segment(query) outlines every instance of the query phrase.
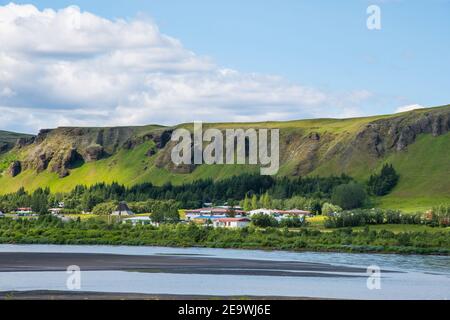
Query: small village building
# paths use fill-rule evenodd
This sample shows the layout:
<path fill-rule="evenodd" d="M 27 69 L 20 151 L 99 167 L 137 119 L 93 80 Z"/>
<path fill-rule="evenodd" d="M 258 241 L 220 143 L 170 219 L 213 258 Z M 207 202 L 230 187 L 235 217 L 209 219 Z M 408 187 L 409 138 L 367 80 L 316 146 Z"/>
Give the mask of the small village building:
<path fill-rule="evenodd" d="M 113 211 L 111 215 L 114 216 L 127 216 L 134 215 L 134 214 L 125 202 L 120 202 L 117 207 L 115 211 Z"/>
<path fill-rule="evenodd" d="M 213 221 L 219 219 L 227 218 L 227 216 L 225 215 L 214 216 L 212 215 L 200 215 L 202 216 L 198 216 L 190 217 L 191 218 L 186 217 L 186 220 L 198 224 L 205 225 L 212 224 Z"/>
<path fill-rule="evenodd" d="M 275 210 L 262 208 L 260 209 L 253 210 L 248 212 L 249 216 L 258 215 L 258 214 L 269 215 L 274 216 L 279 215 L 278 210 Z"/>
<path fill-rule="evenodd" d="M 293 217 L 310 216 L 312 212 L 308 211 L 295 209 L 291 210 L 287 210 L 269 209 L 261 208 L 263 209 L 258 209 L 250 211 L 248 212 L 249 216 L 252 216 L 258 214 L 270 215 L 275 217 L 280 216 L 289 216 Z"/>
<path fill-rule="evenodd" d="M 137 217 L 127 218 L 123 220 L 124 225 L 126 223 L 132 224 L 133 226 L 140 225 L 148 225 L 159 226 L 159 223 L 153 222 L 150 217 L 146 216 L 148 217 Z"/>
<path fill-rule="evenodd" d="M 61 208 L 53 208 L 49 209 L 49 212 L 54 215 L 58 215 L 62 213 L 63 209 Z"/>
<path fill-rule="evenodd" d="M 290 218 L 294 218 L 294 217 L 303 219 L 308 216 L 311 216 L 311 212 L 309 211 L 295 209 L 291 210 L 287 210 L 269 209 L 262 208 L 260 209 L 253 210 L 248 213 L 250 217 L 260 214 L 267 215 L 274 217 L 276 220 L 280 222 L 281 220 Z"/>
<path fill-rule="evenodd" d="M 231 212 L 233 212 L 235 216 L 240 217 L 245 215 L 247 213 L 244 211 L 237 208 L 239 207 L 230 208 L 232 207 L 222 206 L 224 207 L 204 208 L 197 209 L 191 210 L 186 210 L 185 213 L 186 220 L 189 221 L 203 217 L 209 217 L 209 219 L 220 218 L 225 218 Z"/>
<path fill-rule="evenodd" d="M 17 214 L 20 215 L 25 215 L 32 214 L 33 212 L 32 208 L 26 207 L 22 207 L 24 208 L 18 208 L 16 211 Z"/>
<path fill-rule="evenodd" d="M 285 217 L 298 217 L 298 218 L 311 216 L 312 215 L 310 211 L 301 210 L 295 209 L 291 210 L 279 211 L 278 213 L 284 216 Z"/>
<path fill-rule="evenodd" d="M 213 220 L 213 226 L 216 228 L 242 228 L 246 227 L 250 224 L 251 220 L 247 218 L 221 218 L 219 219 Z"/>

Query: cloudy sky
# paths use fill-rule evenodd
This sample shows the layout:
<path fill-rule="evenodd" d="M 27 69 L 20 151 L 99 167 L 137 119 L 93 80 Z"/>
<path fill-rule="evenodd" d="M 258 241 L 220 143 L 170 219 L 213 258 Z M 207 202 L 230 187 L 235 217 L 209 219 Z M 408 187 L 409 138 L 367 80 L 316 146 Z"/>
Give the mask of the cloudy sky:
<path fill-rule="evenodd" d="M 347 117 L 398 112 L 416 108 L 450 103 L 450 18 L 450 2 L 446 0 L 414 1 L 389 0 L 377 1 L 354 0 L 345 2 L 284 0 L 248 1 L 165 0 L 141 1 L 62 1 L 0 2 L 0 130 L 36 133 L 39 129 L 60 126 L 140 125 L 153 123 L 170 124 L 195 121 L 238 121 L 281 120 L 322 117 Z M 374 2 L 381 7 L 382 29 L 375 31 L 366 29 L 367 7 Z"/>

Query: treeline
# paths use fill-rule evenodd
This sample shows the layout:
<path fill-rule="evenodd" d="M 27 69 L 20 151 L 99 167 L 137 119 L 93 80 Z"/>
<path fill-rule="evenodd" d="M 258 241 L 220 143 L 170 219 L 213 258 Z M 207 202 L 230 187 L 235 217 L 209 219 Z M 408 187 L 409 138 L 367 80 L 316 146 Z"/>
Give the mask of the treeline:
<path fill-rule="evenodd" d="M 181 185 L 173 185 L 169 183 L 162 186 L 157 186 L 150 183 L 141 184 L 129 187 L 116 183 L 109 184 L 101 183 L 90 186 L 78 185 L 70 193 L 50 193 L 48 189 L 38 189 L 31 194 L 26 192 L 23 188 L 15 193 L 6 195 L 0 197 L 0 210 L 7 212 L 15 210 L 19 207 L 32 207 L 34 211 L 39 213 L 64 201 L 65 208 L 75 210 L 90 212 L 99 204 L 114 201 L 141 202 L 151 199 L 158 200 L 174 200 L 182 207 L 187 209 L 200 207 L 205 203 L 211 203 L 238 202 L 246 197 L 260 196 L 267 193 L 274 199 L 284 199 L 299 196 L 317 199 L 330 198 L 335 187 L 354 181 L 351 177 L 344 175 L 339 176 L 323 177 L 278 178 L 267 176 L 245 174 L 218 181 L 209 180 L 201 180 Z"/>
<path fill-rule="evenodd" d="M 19 207 L 31 207 L 35 213 L 46 213 L 49 207 L 54 207 L 63 202 L 67 210 L 90 212 L 99 204 L 105 204 L 117 201 L 124 201 L 137 203 L 146 201 L 150 199 L 163 201 L 174 200 L 183 208 L 188 209 L 201 207 L 205 203 L 222 204 L 226 202 L 230 205 L 240 203 L 247 209 L 259 207 L 295 208 L 311 210 L 316 213 L 321 213 L 321 208 L 325 202 L 330 202 L 344 209 L 351 209 L 363 207 L 368 205 L 369 195 L 383 195 L 389 193 L 398 181 L 399 177 L 391 165 L 386 164 L 379 174 L 371 176 L 366 184 L 356 183 L 352 177 L 346 175 L 325 177 L 317 177 L 279 178 L 254 174 L 245 174 L 218 181 L 210 179 L 196 181 L 180 185 L 165 184 L 161 186 L 145 183 L 129 187 L 116 183 L 109 184 L 101 183 L 90 186 L 78 185 L 71 191 L 67 193 L 50 193 L 49 189 L 38 189 L 31 193 L 27 193 L 23 188 L 14 193 L 6 195 L 0 197 L 0 210 L 6 212 L 14 211 Z M 298 202 L 299 198 L 307 198 L 308 204 L 293 206 L 292 202 Z M 290 202 L 285 199 L 295 199 Z"/>
<path fill-rule="evenodd" d="M 421 213 L 411 214 L 402 214 L 402 212 L 397 210 L 369 209 L 360 209 L 345 211 L 328 215 L 325 221 L 325 227 L 330 228 L 336 228 L 353 227 L 371 225 L 394 224 L 423 225 L 427 225 L 435 227 L 439 226 L 446 227 L 450 226 L 450 205 L 442 205 L 434 208 L 425 214 Z"/>

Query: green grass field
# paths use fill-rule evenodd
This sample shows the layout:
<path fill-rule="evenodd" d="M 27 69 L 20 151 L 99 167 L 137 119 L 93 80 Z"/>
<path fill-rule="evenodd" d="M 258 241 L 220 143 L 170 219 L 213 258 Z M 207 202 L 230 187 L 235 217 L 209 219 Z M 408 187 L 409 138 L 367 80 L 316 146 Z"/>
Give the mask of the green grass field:
<path fill-rule="evenodd" d="M 383 208 L 395 208 L 410 212 L 427 210 L 433 206 L 442 203 L 450 203 L 450 133 L 439 137 L 433 137 L 430 135 L 421 135 L 416 142 L 410 146 L 406 152 L 392 154 L 386 161 L 392 163 L 400 175 L 400 179 L 399 183 L 392 193 L 382 198 L 380 203 Z"/>

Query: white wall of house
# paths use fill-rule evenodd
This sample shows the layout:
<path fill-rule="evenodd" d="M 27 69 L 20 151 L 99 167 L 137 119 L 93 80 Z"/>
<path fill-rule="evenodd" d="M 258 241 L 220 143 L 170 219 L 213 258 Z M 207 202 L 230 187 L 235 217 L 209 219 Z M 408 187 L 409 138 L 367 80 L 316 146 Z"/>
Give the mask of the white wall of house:
<path fill-rule="evenodd" d="M 251 222 L 246 220 L 238 221 L 222 221 L 216 220 L 214 221 L 213 222 L 213 226 L 216 228 L 242 228 L 247 227 L 250 223 Z"/>

